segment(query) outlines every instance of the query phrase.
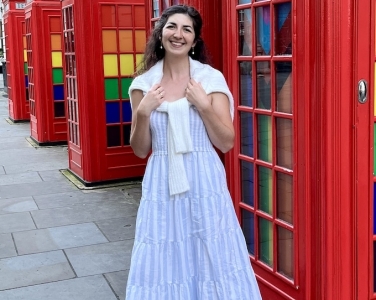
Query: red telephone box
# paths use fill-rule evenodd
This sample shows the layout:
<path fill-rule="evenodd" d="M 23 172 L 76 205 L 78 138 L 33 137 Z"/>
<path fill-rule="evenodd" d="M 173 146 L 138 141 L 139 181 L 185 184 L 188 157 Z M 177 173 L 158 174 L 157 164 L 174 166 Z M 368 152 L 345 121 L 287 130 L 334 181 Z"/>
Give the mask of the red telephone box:
<path fill-rule="evenodd" d="M 63 64 L 61 4 L 60 0 L 30 0 L 25 8 L 25 15 L 26 31 L 24 41 L 26 40 L 28 65 L 31 137 L 34 141 L 40 145 L 59 144 L 65 144 L 67 141 L 67 126 L 65 110 Z"/>
<path fill-rule="evenodd" d="M 4 16 L 3 14 L 4 24 L 6 54 L 8 95 L 9 103 L 9 117 L 13 122 L 28 121 L 29 119 L 29 105 L 28 82 L 27 64 L 26 45 L 24 42 L 23 36 L 25 33 L 25 28 L 24 13 L 25 1 L 21 0 L 3 0 L 4 10 Z"/>
<path fill-rule="evenodd" d="M 65 54 L 66 91 L 68 122 L 69 170 L 88 185 L 98 182 L 143 176 L 146 161 L 136 157 L 129 145 L 131 120 L 131 111 L 128 90 L 138 63 L 142 59 L 146 38 L 146 25 L 144 0 L 121 1 L 95 0 L 76 1 L 72 0 L 63 0 L 62 5 L 64 29 L 63 27 Z"/>

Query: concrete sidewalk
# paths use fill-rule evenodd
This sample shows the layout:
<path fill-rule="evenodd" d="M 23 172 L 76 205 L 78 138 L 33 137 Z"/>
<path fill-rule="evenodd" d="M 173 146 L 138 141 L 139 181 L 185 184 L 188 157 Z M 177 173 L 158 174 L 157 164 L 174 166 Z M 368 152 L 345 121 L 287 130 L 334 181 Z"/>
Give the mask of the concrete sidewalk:
<path fill-rule="evenodd" d="M 107 300 L 124 299 L 127 278 L 134 235 L 135 220 L 141 192 L 139 182 L 130 182 L 115 186 L 96 189 L 80 189 L 61 174 L 60 170 L 68 167 L 67 146 L 35 148 L 27 140 L 30 134 L 29 123 L 13 124 L 6 121 L 8 114 L 8 101 L 0 88 L 0 300 Z"/>

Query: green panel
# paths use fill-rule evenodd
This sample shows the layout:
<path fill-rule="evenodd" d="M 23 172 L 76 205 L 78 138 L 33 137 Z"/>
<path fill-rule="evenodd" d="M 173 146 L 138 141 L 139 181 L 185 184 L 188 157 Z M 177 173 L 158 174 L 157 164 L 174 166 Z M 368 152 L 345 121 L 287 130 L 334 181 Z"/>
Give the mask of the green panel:
<path fill-rule="evenodd" d="M 122 94 L 122 98 L 123 100 L 128 99 L 130 98 L 128 93 L 129 89 L 130 86 L 132 82 L 132 78 L 122 78 L 121 81 Z"/>
<path fill-rule="evenodd" d="M 258 118 L 258 149 L 259 153 L 258 154 L 258 158 L 264 161 L 271 163 L 272 161 L 272 135 L 271 116 L 259 115 Z"/>
<path fill-rule="evenodd" d="M 24 74 L 27 75 L 28 73 L 28 63 L 25 62 L 24 65 Z"/>
<path fill-rule="evenodd" d="M 119 99 L 119 92 L 118 79 L 105 79 L 105 100 L 114 100 Z"/>
<path fill-rule="evenodd" d="M 373 173 L 375 176 L 376 172 L 376 123 L 374 123 L 374 142 L 373 140 L 374 146 L 374 168 Z"/>
<path fill-rule="evenodd" d="M 56 68 L 52 70 L 53 79 L 53 83 L 56 84 L 63 84 L 63 69 L 61 68 Z"/>
<path fill-rule="evenodd" d="M 259 218 L 259 240 L 260 260 L 269 266 L 273 267 L 273 227 L 272 223 L 262 218 Z"/>
<path fill-rule="evenodd" d="M 260 165 L 258 175 L 259 175 L 258 179 L 259 191 L 259 209 L 271 215 L 272 213 L 272 203 L 273 205 L 272 198 L 272 190 L 273 186 L 272 181 L 272 172 L 269 168 L 262 167 Z"/>

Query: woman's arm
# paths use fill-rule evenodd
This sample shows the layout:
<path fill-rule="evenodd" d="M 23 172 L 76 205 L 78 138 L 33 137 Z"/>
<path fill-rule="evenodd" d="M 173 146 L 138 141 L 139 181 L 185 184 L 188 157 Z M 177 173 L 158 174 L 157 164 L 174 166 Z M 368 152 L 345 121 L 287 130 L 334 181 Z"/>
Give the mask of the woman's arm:
<path fill-rule="evenodd" d="M 196 83 L 192 78 L 187 89 L 187 99 L 197 108 L 204 123 L 210 139 L 214 146 L 224 153 L 225 153 L 232 149 L 234 145 L 234 140 L 235 134 L 232 119 L 230 114 L 229 99 L 224 93 L 213 93 L 207 96 L 200 83 Z"/>
<path fill-rule="evenodd" d="M 132 112 L 132 119 L 130 140 L 130 144 L 136 156 L 141 158 L 145 158 L 148 154 L 151 148 L 151 144 L 150 119 L 151 112 L 159 106 L 163 101 L 164 91 L 162 87 L 158 84 L 153 86 L 149 92 L 144 96 L 142 90 L 134 90 L 131 92 Z"/>

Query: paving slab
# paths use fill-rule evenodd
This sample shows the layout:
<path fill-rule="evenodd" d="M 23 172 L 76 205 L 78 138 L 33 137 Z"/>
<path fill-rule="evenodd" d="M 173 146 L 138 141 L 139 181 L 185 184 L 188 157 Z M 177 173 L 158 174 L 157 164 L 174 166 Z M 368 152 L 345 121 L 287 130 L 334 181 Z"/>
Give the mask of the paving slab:
<path fill-rule="evenodd" d="M 28 196 L 47 195 L 58 193 L 74 191 L 78 189 L 71 183 L 67 181 L 63 182 L 59 182 L 56 184 L 49 182 L 42 182 L 44 181 L 27 185 L 23 184 L 17 184 L 2 186 L 0 186 L 0 199 L 15 198 Z"/>
<path fill-rule="evenodd" d="M 103 233 L 107 238 L 110 242 L 125 240 L 134 238 L 135 234 L 136 215 L 132 215 L 127 217 L 114 219 L 109 219 L 95 222 Z"/>
<path fill-rule="evenodd" d="M 30 162 L 30 160 L 25 159 L 23 163 L 19 160 L 18 159 L 17 164 L 13 163 L 7 164 L 3 163 L 5 171 L 8 174 L 20 173 L 25 172 L 33 172 L 51 170 L 55 170 L 64 169 L 68 167 L 68 160 L 66 159 L 43 160 L 42 156 L 34 162 Z"/>
<path fill-rule="evenodd" d="M 44 171 L 38 171 L 38 173 L 42 180 L 46 182 L 54 182 L 63 181 L 67 181 L 67 178 L 58 170 L 48 170 Z"/>
<path fill-rule="evenodd" d="M 25 212 L 34 210 L 38 210 L 38 208 L 35 202 L 32 197 L 28 196 L 30 197 L 13 198 L 3 199 L 0 198 L 0 215 L 5 214 L 20 212 Z"/>
<path fill-rule="evenodd" d="M 31 217 L 29 212 L 24 212 L 20 213 L 17 213 L 1 215 L 0 220 L 0 234 L 3 233 L 9 233 L 28 230 L 36 229 L 35 225 Z"/>
<path fill-rule="evenodd" d="M 26 286 L 74 278 L 75 276 L 63 252 L 62 251 L 44 252 L 43 253 L 21 256 L 10 258 L 0 260 L 0 290 L 4 290 Z"/>
<path fill-rule="evenodd" d="M 40 209 L 44 209 L 57 208 L 71 206 L 78 204 L 92 204 L 100 202 L 115 201 L 125 201 L 125 196 L 123 192 L 119 190 L 105 190 L 101 189 L 99 190 L 94 190 L 86 191 L 78 190 L 70 192 L 58 193 L 51 197 L 51 195 L 43 195 L 35 196 L 34 198 L 37 204 Z"/>
<path fill-rule="evenodd" d="M 0 150 L 11 150 L 23 148 L 31 148 L 32 146 L 24 139 L 17 138 L 17 140 L 15 140 L 12 142 L 1 142 L 1 138 L 0 141 Z"/>
<path fill-rule="evenodd" d="M 0 166 L 0 175 L 1 175 L 5 174 L 5 170 L 3 166 Z"/>
<path fill-rule="evenodd" d="M 25 173 L 10 174 L 4 175 L 0 175 L 0 185 L 25 184 L 33 183 L 37 182 L 41 182 L 42 180 L 38 173 L 36 172 L 27 172 Z"/>
<path fill-rule="evenodd" d="M 85 223 L 87 224 L 82 224 L 36 230 L 22 232 L 18 232 L 13 234 L 14 239 L 19 255 L 50 251 L 97 244 L 106 243 L 109 242 L 94 223 Z"/>
<path fill-rule="evenodd" d="M 126 292 L 126 285 L 127 283 L 129 270 L 125 270 L 127 271 L 122 271 L 105 274 L 105 276 L 107 280 L 111 286 L 116 295 L 119 299 L 124 300 L 126 295 L 125 290 Z M 148 299 L 143 299 L 146 300 Z"/>
<path fill-rule="evenodd" d="M 44 284 L 21 288 L 0 292 L 0 299 L 3 300 L 117 300 L 117 299 L 103 276 L 98 275 L 82 278 L 78 278 L 51 283 Z"/>
<path fill-rule="evenodd" d="M 73 206 L 60 208 L 40 210 L 31 212 L 34 220 L 38 228 L 45 228 L 84 223 L 114 218 L 118 218 L 135 215 L 137 211 L 137 206 L 129 204 L 124 201 L 103 201 L 92 204 L 82 204 L 80 203 Z"/>
<path fill-rule="evenodd" d="M 6 258 L 10 257 L 17 256 L 16 248 L 15 247 L 11 234 L 10 233 L 8 234 L 0 234 L 0 259 L 2 258 Z"/>
<path fill-rule="evenodd" d="M 130 268 L 130 259 L 134 240 L 122 241 L 98 245 L 88 246 L 64 250 L 70 262 L 78 277 L 108 273 L 119 271 L 124 271 Z"/>

